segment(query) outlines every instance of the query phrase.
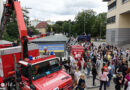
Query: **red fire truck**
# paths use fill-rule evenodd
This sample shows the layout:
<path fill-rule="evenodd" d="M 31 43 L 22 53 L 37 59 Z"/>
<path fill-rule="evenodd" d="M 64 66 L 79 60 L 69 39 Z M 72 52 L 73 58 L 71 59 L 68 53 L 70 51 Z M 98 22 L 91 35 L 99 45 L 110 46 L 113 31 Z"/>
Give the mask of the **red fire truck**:
<path fill-rule="evenodd" d="M 77 65 L 81 68 L 81 63 L 83 60 L 84 47 L 80 45 L 71 45 L 70 50 L 70 52 L 73 56 L 75 60 L 79 60 L 78 61 Z M 85 62 L 84 65 L 83 67 L 85 67 Z"/>
<path fill-rule="evenodd" d="M 83 56 L 84 49 L 85 48 L 80 45 L 72 45 L 70 49 L 71 53 L 74 57 L 75 59 L 79 58 L 81 60 Z"/>
<path fill-rule="evenodd" d="M 62 70 L 61 66 L 60 65 L 59 58 L 55 57 L 54 55 L 48 56 L 39 56 L 39 53 L 38 46 L 34 44 L 28 44 L 27 33 L 27 31 L 24 20 L 20 5 L 20 4 L 21 3 L 16 0 L 7 0 L 5 7 L 4 15 L 2 19 L 2 24 L 1 22 L 2 29 L 5 24 L 5 23 L 7 20 L 8 15 L 10 14 L 9 11 L 11 10 L 15 10 L 17 20 L 18 24 L 19 34 L 20 34 L 21 46 L 6 48 L 0 49 L 0 90 L 2 89 L 9 90 L 72 90 L 72 77 Z"/>

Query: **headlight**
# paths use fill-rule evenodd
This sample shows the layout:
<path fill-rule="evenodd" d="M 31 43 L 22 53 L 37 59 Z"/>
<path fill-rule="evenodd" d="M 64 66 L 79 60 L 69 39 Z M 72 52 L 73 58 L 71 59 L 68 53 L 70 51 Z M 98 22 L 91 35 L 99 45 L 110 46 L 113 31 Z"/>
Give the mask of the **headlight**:
<path fill-rule="evenodd" d="M 57 87 L 52 90 L 59 90 L 59 87 Z"/>

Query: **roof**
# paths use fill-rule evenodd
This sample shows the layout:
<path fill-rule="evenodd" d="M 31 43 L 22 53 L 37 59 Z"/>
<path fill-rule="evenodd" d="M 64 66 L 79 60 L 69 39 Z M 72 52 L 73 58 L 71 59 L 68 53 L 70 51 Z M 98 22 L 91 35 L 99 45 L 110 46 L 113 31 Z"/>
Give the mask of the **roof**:
<path fill-rule="evenodd" d="M 21 52 L 21 46 L 18 46 L 14 47 L 4 48 L 0 49 L 0 55 L 5 55 L 14 53 L 18 53 Z M 28 44 L 28 50 L 33 50 L 38 49 L 38 45 L 36 44 Z"/>
<path fill-rule="evenodd" d="M 41 22 L 38 24 L 36 26 L 37 29 L 44 28 L 48 27 L 47 26 L 47 22 L 43 22 L 45 21 Z"/>
<path fill-rule="evenodd" d="M 12 42 L 4 40 L 0 40 L 0 45 L 11 44 L 12 44 Z"/>
<path fill-rule="evenodd" d="M 32 40 L 32 42 L 62 42 L 62 41 L 66 42 L 68 39 L 65 35 L 57 34 L 55 35 L 53 35 L 45 37 Z"/>

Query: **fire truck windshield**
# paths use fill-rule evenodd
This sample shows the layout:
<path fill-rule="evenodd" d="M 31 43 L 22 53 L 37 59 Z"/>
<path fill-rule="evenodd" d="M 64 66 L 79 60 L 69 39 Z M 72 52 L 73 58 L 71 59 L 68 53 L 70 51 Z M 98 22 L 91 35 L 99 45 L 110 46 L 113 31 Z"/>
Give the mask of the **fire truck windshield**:
<path fill-rule="evenodd" d="M 41 63 L 36 64 L 32 66 L 32 76 L 33 80 L 36 80 L 42 77 L 50 74 L 60 70 L 60 66 L 59 61 L 58 59 L 51 59 L 53 60 L 49 60 Z"/>

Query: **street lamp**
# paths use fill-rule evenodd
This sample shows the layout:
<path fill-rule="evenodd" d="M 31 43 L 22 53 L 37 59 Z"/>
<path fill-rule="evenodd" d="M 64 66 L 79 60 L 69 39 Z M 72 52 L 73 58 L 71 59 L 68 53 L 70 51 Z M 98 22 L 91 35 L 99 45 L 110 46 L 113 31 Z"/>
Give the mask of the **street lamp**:
<path fill-rule="evenodd" d="M 102 25 L 102 21 L 100 24 L 100 41 L 101 39 L 101 31 L 102 27 L 101 29 Z"/>
<path fill-rule="evenodd" d="M 85 26 L 86 22 L 85 23 L 86 19 L 86 13 L 84 9 L 83 8 L 83 12 L 84 22 L 84 33 L 86 36 L 86 26 L 85 28 L 86 24 Z"/>
<path fill-rule="evenodd" d="M 69 20 L 69 33 L 71 37 L 71 24 L 70 26 L 71 22 L 70 24 L 71 20 Z"/>
<path fill-rule="evenodd" d="M 105 20 L 104 22 L 100 22 L 100 41 L 101 39 L 102 29 L 102 25 L 105 24 L 105 26 L 107 22 Z"/>
<path fill-rule="evenodd" d="M 84 35 L 85 33 L 85 22 L 86 14 L 84 10 L 83 9 L 84 15 Z"/>

